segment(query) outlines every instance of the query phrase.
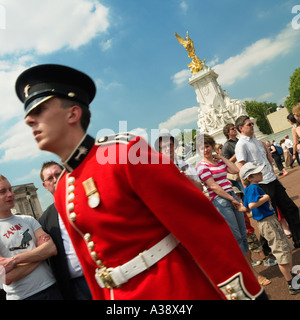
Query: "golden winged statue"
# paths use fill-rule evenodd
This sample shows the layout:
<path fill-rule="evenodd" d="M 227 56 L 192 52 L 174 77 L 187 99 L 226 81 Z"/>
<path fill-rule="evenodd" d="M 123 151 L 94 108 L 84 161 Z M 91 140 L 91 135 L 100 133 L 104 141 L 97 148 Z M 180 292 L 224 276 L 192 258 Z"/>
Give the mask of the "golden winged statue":
<path fill-rule="evenodd" d="M 194 46 L 194 42 L 190 39 L 188 31 L 187 34 L 186 40 L 180 36 L 175 32 L 175 35 L 179 43 L 185 48 L 188 53 L 188 57 L 192 59 L 193 59 L 191 63 L 188 66 L 193 74 L 197 73 L 202 70 L 203 66 L 205 63 L 206 59 L 205 59 L 202 61 L 196 56 Z"/>

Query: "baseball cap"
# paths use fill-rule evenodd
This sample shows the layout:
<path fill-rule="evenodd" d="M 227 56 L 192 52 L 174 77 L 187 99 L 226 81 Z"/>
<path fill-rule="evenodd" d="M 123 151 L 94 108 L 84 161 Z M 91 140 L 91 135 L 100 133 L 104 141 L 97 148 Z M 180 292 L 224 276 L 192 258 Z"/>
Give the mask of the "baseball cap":
<path fill-rule="evenodd" d="M 262 172 L 262 171 L 265 166 L 265 164 L 255 163 L 251 162 L 247 162 L 245 165 L 244 164 L 240 170 L 240 174 L 239 172 L 240 177 L 242 180 L 246 180 L 246 178 L 252 174 L 256 174 L 257 173 Z"/>

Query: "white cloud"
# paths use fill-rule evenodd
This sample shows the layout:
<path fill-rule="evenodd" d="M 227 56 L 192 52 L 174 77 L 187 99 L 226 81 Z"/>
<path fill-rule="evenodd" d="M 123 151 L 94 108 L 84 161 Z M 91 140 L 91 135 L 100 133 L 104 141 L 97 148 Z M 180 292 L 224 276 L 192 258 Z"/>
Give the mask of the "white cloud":
<path fill-rule="evenodd" d="M 99 78 L 98 78 L 95 80 L 97 88 L 99 89 L 108 91 L 108 90 L 120 87 L 124 86 L 122 84 L 116 81 L 112 81 L 112 82 L 105 83 L 105 81 Z"/>
<path fill-rule="evenodd" d="M 188 9 L 188 3 L 187 5 L 186 1 L 182 1 L 180 4 L 180 7 L 184 14 L 186 14 Z"/>
<path fill-rule="evenodd" d="M 32 133 L 30 128 L 26 126 L 23 119 L 18 122 L 3 133 L 1 137 L 0 150 L 1 157 L 0 162 L 6 162 L 25 159 L 34 158 L 38 157 L 42 153 L 38 148 L 36 143 L 33 138 Z"/>
<path fill-rule="evenodd" d="M 266 38 L 259 40 L 247 48 L 240 54 L 229 58 L 222 64 L 216 65 L 214 68 L 215 72 L 219 74 L 218 82 L 222 85 L 230 86 L 238 80 L 242 79 L 248 76 L 254 67 L 258 67 L 264 63 L 269 62 L 280 56 L 289 53 L 299 42 L 299 33 L 291 28 L 290 24 L 274 38 Z"/>
<path fill-rule="evenodd" d="M 190 69 L 186 69 L 182 70 L 171 77 L 172 81 L 178 86 L 180 86 L 186 83 L 191 76 L 191 72 Z"/>
<path fill-rule="evenodd" d="M 259 96 L 257 100 L 260 101 L 265 101 L 269 98 L 275 94 L 271 92 L 267 92 L 265 93 L 260 96 Z"/>
<path fill-rule="evenodd" d="M 17 62 L 14 64 L 10 64 L 9 62 L 0 60 L 0 95 L 1 99 L 0 118 L 0 123 L 10 120 L 17 116 L 21 116 L 24 113 L 23 108 L 21 103 L 18 99 L 15 93 L 15 83 L 16 79 L 21 72 L 26 68 Z"/>
<path fill-rule="evenodd" d="M 130 133 L 134 135 L 143 137 L 147 142 L 149 138 L 148 136 L 147 129 L 145 128 L 136 128 L 134 129 L 129 131 Z"/>
<path fill-rule="evenodd" d="M 214 59 L 206 63 L 208 65 L 206 66 L 212 67 L 216 65 L 219 61 L 219 59 L 216 55 L 214 58 Z"/>
<path fill-rule="evenodd" d="M 109 9 L 95 0 L 66 0 L 62 1 L 58 0 L 46 0 L 42 1 L 32 0 L 21 1 L 17 0 L 2 0 L 1 3 L 6 12 L 6 29 L 0 33 L 0 54 L 21 54 L 25 52 L 35 52 L 41 54 L 45 54 L 53 52 L 63 48 L 68 48 L 75 49 L 87 43 L 92 39 L 100 32 L 106 31 L 109 26 L 108 17 Z"/>
<path fill-rule="evenodd" d="M 102 51 L 106 51 L 110 49 L 112 45 L 112 39 L 108 39 L 107 41 L 102 41 L 100 44 L 101 49 Z"/>
<path fill-rule="evenodd" d="M 199 107 L 193 106 L 195 107 L 187 108 L 178 112 L 166 121 L 159 124 L 159 129 L 165 129 L 172 130 L 178 128 L 183 128 L 188 125 L 193 123 L 196 127 L 196 123 L 198 118 L 198 111 Z"/>

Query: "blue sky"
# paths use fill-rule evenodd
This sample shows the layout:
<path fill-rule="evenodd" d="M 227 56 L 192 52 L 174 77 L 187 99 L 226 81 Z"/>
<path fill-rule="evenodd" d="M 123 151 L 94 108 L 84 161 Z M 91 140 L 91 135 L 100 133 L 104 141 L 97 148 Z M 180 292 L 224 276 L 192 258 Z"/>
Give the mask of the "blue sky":
<path fill-rule="evenodd" d="M 15 95 L 14 84 L 17 77 L 22 71 L 31 66 L 46 63 L 66 64 L 84 71 L 95 80 L 97 87 L 97 96 L 91 105 L 92 121 L 88 132 L 94 136 L 102 135 L 104 127 L 115 133 L 119 132 L 119 121 L 126 121 L 126 129 L 148 134 L 150 144 L 152 130 L 163 129 L 196 129 L 198 107 L 194 90 L 187 82 L 191 75 L 187 66 L 191 61 L 183 47 L 175 40 L 175 31 L 184 38 L 188 30 L 196 50 L 196 54 L 219 74 L 218 82 L 231 98 L 265 101 L 283 104 L 288 92 L 289 78 L 299 65 L 300 47 L 300 16 L 292 12 L 293 6 L 300 5 L 299 1 L 259 0 L 184 0 L 42 0 L 0 0 L 0 95 L 1 99 L 0 116 L 0 172 L 8 178 L 13 185 L 33 182 L 37 188 L 43 210 L 52 202 L 51 195 L 43 189 L 39 176 L 40 167 L 44 161 L 59 158 L 49 153 L 39 151 L 33 139 L 30 129 L 25 126 L 23 119 L 23 107 Z"/>

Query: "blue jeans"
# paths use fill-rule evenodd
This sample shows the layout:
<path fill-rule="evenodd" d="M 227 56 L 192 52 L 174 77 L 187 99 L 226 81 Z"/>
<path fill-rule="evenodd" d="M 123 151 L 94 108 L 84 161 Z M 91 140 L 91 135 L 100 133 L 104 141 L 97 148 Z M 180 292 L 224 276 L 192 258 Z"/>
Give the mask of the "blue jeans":
<path fill-rule="evenodd" d="M 231 182 L 233 186 L 237 187 L 240 191 L 244 193 L 244 187 L 241 181 L 237 181 L 231 180 L 229 181 Z"/>
<path fill-rule="evenodd" d="M 219 196 L 217 196 L 212 202 L 220 213 L 224 217 L 232 231 L 241 249 L 244 254 L 249 250 L 247 238 L 247 231 L 246 227 L 243 213 L 238 211 L 233 205 L 232 202 Z M 239 201 L 232 190 L 229 194 Z"/>

